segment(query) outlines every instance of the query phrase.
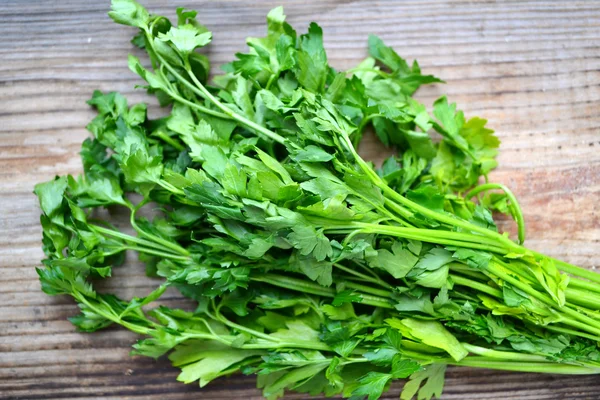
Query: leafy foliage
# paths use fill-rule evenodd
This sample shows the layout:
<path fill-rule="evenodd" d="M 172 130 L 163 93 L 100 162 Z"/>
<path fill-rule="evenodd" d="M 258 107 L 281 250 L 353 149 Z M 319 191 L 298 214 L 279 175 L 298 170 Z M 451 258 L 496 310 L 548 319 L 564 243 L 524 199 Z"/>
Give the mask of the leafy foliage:
<path fill-rule="evenodd" d="M 321 27 L 312 22 L 306 34 L 297 35 L 279 6 L 267 15 L 267 37 L 247 39 L 249 50 L 224 67 L 225 73 L 208 86 L 209 61 L 196 50 L 209 44 L 213 34 L 196 20 L 197 12 L 178 8 L 176 24 L 152 14 L 133 0 L 113 0 L 109 16 L 117 23 L 140 28 L 132 43 L 146 50 L 153 66 L 146 69 L 136 57 L 129 56 L 129 68 L 146 82 L 146 90 L 171 108 L 170 116 L 149 120 L 144 103 L 130 106 L 121 94 L 95 92 L 88 102 L 99 114 L 86 126 L 93 136 L 82 144 L 83 175 L 60 177 L 34 187 L 42 213 L 44 268 L 37 269 L 43 291 L 50 295 L 71 295 L 82 312 L 69 320 L 81 331 L 92 332 L 116 324 L 143 335 L 132 353 L 156 358 L 165 355 L 181 370 L 178 380 L 203 386 L 219 377 L 239 372 L 255 375 L 265 398 L 276 399 L 289 390 L 316 395 L 378 399 L 394 380 L 408 378 L 401 399 L 440 397 L 447 364 L 538 372 L 597 373 L 600 359 L 596 344 L 600 337 L 599 294 L 589 283 L 565 274 L 565 264 L 528 250 L 498 233 L 489 209 L 519 214 L 514 196 L 489 194 L 478 205 L 462 192 L 479 193 L 492 187 L 475 185 L 496 166 L 497 139 L 481 118 L 467 118 L 443 97 L 433 104 L 433 115 L 411 96 L 421 85 L 442 82 L 431 75 L 423 75 L 417 62 L 410 64 L 374 35 L 368 38 L 369 57 L 351 71 L 336 71 L 328 64 Z M 163 282 L 152 293 L 126 301 L 94 290 L 93 281 L 110 277 L 113 268 L 122 265 L 127 250 L 138 252 L 149 275 Z M 356 153 L 356 147 L 369 124 L 384 144 L 397 147 L 398 153 L 376 170 Z M 124 207 L 135 237 L 96 217 L 99 207 Z M 198 303 L 193 313 L 157 304 L 169 286 Z M 150 203 L 162 212 L 151 221 L 138 216 L 138 211 Z M 567 265 L 567 272 L 598 281 L 597 276 Z M 438 143 L 431 139 L 433 130 L 443 137 Z"/>

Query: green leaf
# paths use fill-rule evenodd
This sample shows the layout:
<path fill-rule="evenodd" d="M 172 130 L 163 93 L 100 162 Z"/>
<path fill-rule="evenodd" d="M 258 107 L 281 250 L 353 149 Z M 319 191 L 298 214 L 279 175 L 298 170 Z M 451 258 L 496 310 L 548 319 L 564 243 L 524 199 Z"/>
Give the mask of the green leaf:
<path fill-rule="evenodd" d="M 67 181 L 66 177 L 56 177 L 55 179 L 47 182 L 35 185 L 34 192 L 39 200 L 41 209 L 49 218 L 56 214 L 61 207 L 65 190 L 67 187 Z"/>
<path fill-rule="evenodd" d="M 299 249 L 301 255 L 306 256 L 312 254 L 317 261 L 321 261 L 333 255 L 333 250 L 329 240 L 321 231 L 317 232 L 311 225 L 298 225 L 292 228 L 293 232 L 288 235 L 288 239 L 295 249 Z"/>
<path fill-rule="evenodd" d="M 331 304 L 336 307 L 340 306 L 346 303 L 351 303 L 355 302 L 358 303 L 362 302 L 362 296 L 354 291 L 350 290 L 345 290 L 336 294 Z"/>
<path fill-rule="evenodd" d="M 243 169 L 235 165 L 230 163 L 225 168 L 221 182 L 225 190 L 230 194 L 242 197 L 246 196 L 246 186 L 247 176 Z"/>
<path fill-rule="evenodd" d="M 97 313 L 86 304 L 80 303 L 78 305 L 82 313 L 73 317 L 68 318 L 71 323 L 76 326 L 79 331 L 86 332 L 94 332 L 101 329 L 105 328 L 115 323 L 104 316 Z"/>
<path fill-rule="evenodd" d="M 438 321 L 427 321 L 410 318 L 406 318 L 400 321 L 391 318 L 385 321 L 393 327 L 399 327 L 398 322 L 400 322 L 400 331 L 404 327 L 409 335 L 425 344 L 442 349 L 449 353 L 457 362 L 468 355 L 468 351 L 464 349 L 460 342 Z"/>
<path fill-rule="evenodd" d="M 150 88 L 163 90 L 167 88 L 168 86 L 166 82 L 161 75 L 152 73 L 143 67 L 139 59 L 133 55 L 129 55 L 128 59 L 128 63 L 129 69 L 133 72 L 137 74 L 149 84 Z"/>
<path fill-rule="evenodd" d="M 422 257 L 418 262 L 415 267 L 415 269 L 426 270 L 436 270 L 449 263 L 453 261 L 452 253 L 447 250 L 438 247 L 434 247 L 422 256 Z"/>
<path fill-rule="evenodd" d="M 355 313 L 351 302 L 345 302 L 338 306 L 326 304 L 321 307 L 322 311 L 332 320 L 347 320 L 353 318 L 357 318 Z M 360 296 L 355 296 L 360 298 Z"/>
<path fill-rule="evenodd" d="M 184 56 L 186 56 L 197 48 L 207 45 L 212 40 L 212 33 L 208 31 L 203 27 L 190 24 L 186 24 L 178 27 L 173 27 L 165 34 L 159 33 L 158 38 L 164 42 L 171 42 L 180 53 Z"/>
<path fill-rule="evenodd" d="M 321 148 L 313 145 L 309 145 L 304 148 L 298 151 L 291 155 L 292 159 L 297 162 L 308 162 L 312 163 L 317 162 L 326 162 L 331 160 L 335 157 Z"/>
<path fill-rule="evenodd" d="M 417 362 L 409 359 L 404 359 L 399 357 L 395 357 L 393 361 L 392 366 L 392 374 L 395 379 L 402 379 L 406 378 L 410 376 L 421 369 L 421 365 Z"/>
<path fill-rule="evenodd" d="M 431 364 L 418 371 L 411 375 L 410 380 L 406 383 L 400 396 L 400 400 L 410 400 L 418 393 L 417 399 L 421 400 L 428 400 L 441 397 L 444 384 L 444 377 L 446 369 L 446 364 Z M 426 380 L 425 384 L 421 384 Z"/>
<path fill-rule="evenodd" d="M 268 398 L 279 395 L 287 388 L 293 388 L 302 384 L 316 375 L 328 367 L 328 363 L 326 360 L 325 362 L 308 365 L 298 368 L 293 369 L 289 372 L 287 372 L 270 384 L 265 386 L 263 390 L 263 396 Z"/>
<path fill-rule="evenodd" d="M 492 258 L 491 254 L 481 251 L 464 248 L 447 248 L 451 251 L 454 251 L 453 258 L 464 261 L 468 265 L 474 268 L 481 269 L 485 270 Z"/>
<path fill-rule="evenodd" d="M 445 198 L 444 195 L 439 192 L 438 189 L 433 186 L 428 185 L 424 185 L 414 190 L 409 190 L 405 196 L 410 200 L 431 210 L 438 212 L 444 212 L 444 202 Z"/>
<path fill-rule="evenodd" d="M 288 320 L 285 322 L 287 329 L 282 329 L 270 335 L 275 338 L 292 341 L 299 342 L 305 342 L 318 341 L 319 339 L 318 332 L 302 321 L 300 320 Z"/>
<path fill-rule="evenodd" d="M 369 55 L 370 55 L 388 67 L 393 71 L 398 71 L 403 74 L 406 74 L 412 72 L 406 61 L 399 56 L 392 48 L 386 46 L 380 38 L 374 35 L 369 35 L 368 41 Z"/>
<path fill-rule="evenodd" d="M 323 286 L 329 286 L 333 283 L 332 272 L 332 263 L 327 261 L 319 261 L 314 258 L 309 256 L 303 257 L 292 257 L 290 260 L 290 266 L 295 269 L 303 273 L 312 280 L 316 281 Z"/>
<path fill-rule="evenodd" d="M 206 161 L 205 148 L 207 152 L 212 151 L 206 147 L 215 147 L 221 143 L 221 138 L 214 132 L 212 128 L 205 120 L 201 120 L 198 124 L 191 124 L 187 125 L 186 122 L 191 122 L 191 115 L 189 120 L 185 117 L 183 112 L 175 121 L 172 116 L 167 126 L 181 133 L 181 138 L 190 148 L 189 156 L 195 161 Z"/>
<path fill-rule="evenodd" d="M 141 298 L 135 297 L 131 300 L 127 307 L 121 313 L 119 317 L 121 318 L 131 313 L 132 311 L 139 310 L 144 306 L 149 304 L 159 299 L 164 293 L 168 286 L 167 284 L 163 284 L 149 294 L 145 297 Z"/>
<path fill-rule="evenodd" d="M 170 354 L 169 359 L 172 361 L 173 365 L 181 368 L 181 373 L 178 375 L 177 380 L 185 383 L 189 383 L 199 380 L 202 388 L 212 380 L 218 377 L 232 365 L 250 357 L 263 355 L 264 352 L 256 350 L 244 350 L 228 347 L 213 341 L 191 341 L 178 346 L 175 351 Z"/>
<path fill-rule="evenodd" d="M 111 0 L 111 9 L 113 10 L 108 13 L 109 17 L 119 24 L 142 28 L 146 27 L 149 21 L 149 15 L 146 9 L 134 0 Z"/>
<path fill-rule="evenodd" d="M 405 277 L 418 261 L 418 257 L 413 254 L 409 249 L 404 247 L 401 242 L 395 242 L 392 247 L 392 251 L 384 249 L 378 249 L 376 257 L 370 257 L 368 260 L 371 266 L 385 270 L 397 279 Z"/>
<path fill-rule="evenodd" d="M 279 176 L 283 182 L 283 183 L 287 185 L 295 183 L 291 177 L 289 173 L 278 161 L 263 151 L 257 148 L 254 148 L 259 158 L 265 165 Z"/>
<path fill-rule="evenodd" d="M 379 366 L 391 366 L 394 357 L 400 353 L 396 348 L 390 347 L 381 347 L 374 350 L 364 353 L 364 357 L 368 359 L 372 364 Z"/>
<path fill-rule="evenodd" d="M 544 257 L 539 259 L 536 263 L 528 263 L 527 265 L 529 269 L 544 289 L 561 308 L 565 303 L 565 292 L 567 288 L 569 280 L 569 276 L 561 273 L 556 267 L 554 262 L 550 258 Z"/>
<path fill-rule="evenodd" d="M 268 240 L 258 237 L 254 238 L 246 251 L 244 251 L 243 255 L 249 258 L 258 259 L 262 257 L 274 244 L 272 240 Z"/>
<path fill-rule="evenodd" d="M 434 114 L 439 121 L 440 121 L 443 128 L 440 133 L 450 140 L 452 144 L 465 151 L 468 150 L 468 142 L 459 134 L 465 123 L 464 112 L 456 110 L 456 104 L 449 104 L 446 97 L 444 96 L 434 102 Z"/>
<path fill-rule="evenodd" d="M 298 63 L 296 69 L 296 75 L 299 83 L 305 88 L 313 92 L 319 93 L 323 92 L 329 68 L 325 51 L 323 47 L 323 37 L 322 30 L 315 22 L 311 23 L 307 34 L 300 37 L 300 48 L 297 55 L 298 59 Z"/>
<path fill-rule="evenodd" d="M 352 396 L 367 396 L 368 400 L 377 400 L 386 389 L 392 378 L 391 374 L 376 372 L 369 372 L 358 380 L 359 386 L 352 392 Z"/>

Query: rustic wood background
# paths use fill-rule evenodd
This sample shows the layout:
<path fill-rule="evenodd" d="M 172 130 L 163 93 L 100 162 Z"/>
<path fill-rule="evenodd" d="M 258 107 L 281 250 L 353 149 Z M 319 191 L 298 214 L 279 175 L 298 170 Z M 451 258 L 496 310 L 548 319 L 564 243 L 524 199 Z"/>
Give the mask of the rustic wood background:
<path fill-rule="evenodd" d="M 215 66 L 230 60 L 234 52 L 244 48 L 244 37 L 263 35 L 265 16 L 269 9 L 283 2 L 289 21 L 301 31 L 314 19 L 323 26 L 331 65 L 339 69 L 351 67 L 366 55 L 366 35 L 375 32 L 407 59 L 417 58 L 425 72 L 444 78 L 448 84 L 424 88 L 418 96 L 429 104 L 443 92 L 470 114 L 488 118 L 502 140 L 499 168 L 492 177 L 511 186 L 524 205 L 530 247 L 591 269 L 598 263 L 600 243 L 600 2 L 596 1 L 383 1 L 190 1 L 142 1 L 154 12 L 171 15 L 180 4 L 200 10 L 201 19 L 215 33 L 210 55 Z M 260 399 L 252 377 L 237 376 L 216 381 L 204 389 L 175 382 L 177 371 L 166 362 L 127 356 L 135 336 L 119 329 L 92 334 L 78 334 L 66 318 L 78 311 L 67 297 L 50 298 L 41 292 L 34 268 L 42 257 L 38 206 L 32 191 L 34 184 L 60 174 L 76 174 L 80 171 L 79 148 L 87 133 L 84 127 L 94 114 L 85 103 L 94 89 L 122 91 L 133 103 L 146 99 L 133 85 L 140 82 L 127 68 L 127 54 L 134 51 L 128 41 L 134 30 L 113 24 L 106 15 L 109 2 L 64 0 L 30 2 L 2 0 L 0 6 L 0 399 L 100 398 L 105 399 Z M 600 399 L 600 379 L 594 375 L 577 377 L 521 374 L 469 369 L 450 369 L 443 399 Z M 156 284 L 143 276 L 143 268 L 133 260 L 129 266 L 118 270 L 115 291 L 122 296 L 143 295 Z M 377 158 L 382 152 L 372 143 L 360 149 L 367 157 Z M 398 385 L 385 398 L 398 398 Z M 174 293 L 167 301 L 174 306 L 179 300 Z"/>

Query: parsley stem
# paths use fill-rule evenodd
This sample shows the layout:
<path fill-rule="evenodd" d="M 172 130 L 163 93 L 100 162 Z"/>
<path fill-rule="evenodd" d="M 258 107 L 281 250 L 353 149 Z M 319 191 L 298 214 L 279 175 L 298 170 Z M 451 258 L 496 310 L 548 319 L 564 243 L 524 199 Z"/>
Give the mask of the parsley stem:
<path fill-rule="evenodd" d="M 556 309 L 557 304 L 549 297 L 541 293 L 530 286 L 509 275 L 495 265 L 495 262 L 491 261 L 486 268 L 492 274 L 520 289 L 554 309 Z M 585 331 L 598 335 L 600 335 L 600 322 L 594 319 L 580 313 L 566 306 L 557 308 L 557 311 L 573 318 L 573 320 L 565 319 L 562 322 L 579 328 Z"/>
<path fill-rule="evenodd" d="M 138 226 L 135 220 L 135 215 L 138 210 L 146 204 L 148 200 L 144 199 L 136 206 L 130 205 L 131 212 L 130 215 L 130 223 L 133 228 L 141 235 L 151 240 L 184 256 L 188 256 L 191 254 L 187 250 L 175 243 L 162 238 L 156 235 L 146 232 Z"/>
<path fill-rule="evenodd" d="M 575 336 L 577 336 L 589 339 L 597 342 L 600 341 L 600 336 L 595 336 L 582 332 L 554 325 L 548 324 L 550 325 L 545 326 L 545 329 L 552 331 L 563 333 Z"/>
<path fill-rule="evenodd" d="M 336 289 L 323 287 L 317 284 L 314 284 L 305 280 L 279 275 L 269 273 L 263 275 L 251 277 L 251 280 L 262 282 L 292 290 L 332 298 L 337 294 Z M 362 298 L 360 303 L 377 307 L 392 309 L 394 308 L 386 298 L 379 297 L 360 293 Z"/>
<path fill-rule="evenodd" d="M 446 224 L 462 228 L 472 232 L 476 232 L 495 240 L 504 245 L 504 253 L 511 249 L 523 252 L 523 248 L 506 237 L 482 227 L 477 226 L 464 220 L 429 209 L 414 202 L 401 195 L 389 187 L 357 153 L 347 135 L 341 135 L 347 149 L 352 154 L 359 166 L 371 179 L 373 183 L 377 186 L 388 196 L 402 205 L 404 205 L 420 213 L 425 216 Z"/>
<path fill-rule="evenodd" d="M 106 228 L 96 225 L 89 224 L 88 226 L 94 230 L 98 232 L 124 240 L 128 242 L 135 243 L 139 244 L 143 246 L 147 246 L 155 249 L 167 251 L 172 252 L 172 250 L 160 245 L 155 242 L 147 240 L 137 237 L 125 234 L 121 232 Z"/>
<path fill-rule="evenodd" d="M 180 143 L 171 137 L 167 135 L 164 131 L 160 130 L 162 131 L 158 131 L 158 133 L 153 133 L 153 135 L 159 138 L 163 141 L 167 143 L 179 151 L 183 151 L 187 148 Z"/>
<path fill-rule="evenodd" d="M 572 277 L 571 277 L 570 281 L 569 279 L 568 287 L 572 287 L 574 288 L 586 290 L 597 293 L 600 293 L 600 285 L 594 282 L 590 282 L 579 279 Z"/>
<path fill-rule="evenodd" d="M 484 357 L 467 357 L 458 362 L 448 360 L 448 364 L 452 365 L 494 369 L 512 371 L 562 374 L 575 375 L 596 374 L 600 373 L 600 368 L 566 364 L 562 364 L 554 362 L 533 362 L 511 361 L 499 361 L 492 358 Z"/>
<path fill-rule="evenodd" d="M 338 263 L 334 263 L 333 266 L 345 272 L 350 274 L 361 278 L 365 280 L 389 289 L 393 289 L 393 286 L 390 285 L 383 281 L 379 278 L 370 277 L 354 270 L 346 267 Z"/>
<path fill-rule="evenodd" d="M 220 313 L 221 303 L 217 308 L 215 305 L 213 300 L 212 302 L 215 313 L 216 319 L 217 319 L 226 325 L 232 328 L 236 329 L 241 332 L 245 332 L 251 335 L 273 342 L 280 342 L 280 339 L 254 330 L 238 324 L 231 321 L 224 316 Z"/>
<path fill-rule="evenodd" d="M 260 343 L 254 343 L 244 344 L 239 347 L 242 349 L 275 349 L 290 348 L 315 350 L 326 351 L 332 351 L 332 349 L 324 343 L 311 340 L 312 341 L 299 342 L 286 342 L 272 343 L 274 342 L 264 344 Z M 319 362 L 325 362 L 329 363 L 331 360 L 319 360 Z"/>
<path fill-rule="evenodd" d="M 118 316 L 112 313 L 107 312 L 100 307 L 96 306 L 93 302 L 88 300 L 86 296 L 78 292 L 74 291 L 71 295 L 78 301 L 84 304 L 91 309 L 96 313 L 113 322 L 123 326 L 128 329 L 136 333 L 146 335 L 152 330 L 149 328 L 125 321 Z"/>
<path fill-rule="evenodd" d="M 596 283 L 600 283 L 600 274 L 574 265 L 551 257 L 548 257 L 549 258 L 556 263 L 557 267 L 562 271 L 579 277 L 584 278 Z M 542 257 L 547 257 L 540 253 L 533 251 L 529 251 L 537 256 Z M 595 291 L 598 291 L 598 286 L 596 285 Z"/>
<path fill-rule="evenodd" d="M 452 274 L 450 276 L 453 282 L 458 285 L 463 286 L 469 287 L 498 298 L 503 298 L 502 291 L 489 286 L 490 285 L 480 283 L 470 279 L 456 275 Z"/>
<path fill-rule="evenodd" d="M 275 79 L 279 77 L 279 71 L 273 73 L 269 78 L 265 87 L 266 90 L 269 90 L 271 86 Z"/>
<path fill-rule="evenodd" d="M 191 259 L 188 257 L 179 255 L 175 255 L 171 253 L 168 253 L 155 250 L 147 248 L 131 246 L 129 246 L 128 249 L 143 253 L 149 254 L 169 259 L 181 261 L 188 261 Z"/>
<path fill-rule="evenodd" d="M 202 98 L 206 98 L 206 96 L 173 68 L 155 49 L 151 32 L 147 29 L 144 30 L 147 38 L 147 41 L 150 45 L 151 49 L 156 57 L 164 67 L 168 69 L 170 73 L 174 75 L 177 79 L 191 90 Z M 206 114 L 225 119 L 232 119 L 229 115 L 213 110 L 190 101 L 184 98 L 169 88 L 168 94 L 176 100 L 189 106 L 193 107 Z M 160 70 L 159 68 L 157 72 L 162 74 L 165 81 L 168 82 L 168 80 Z"/>
<path fill-rule="evenodd" d="M 492 358 L 496 358 L 506 360 L 510 360 L 528 362 L 547 362 L 547 358 L 543 356 L 505 351 L 501 351 L 489 349 L 473 345 L 464 342 L 460 344 L 468 351 L 477 355 Z"/>
<path fill-rule="evenodd" d="M 182 190 L 177 188 L 168 182 L 162 179 L 157 179 L 155 182 L 162 187 L 168 191 L 172 192 L 172 193 L 180 195 L 184 195 L 186 193 Z"/>
<path fill-rule="evenodd" d="M 213 110 L 190 101 L 173 92 L 167 93 L 176 100 L 181 103 L 185 104 L 202 112 L 203 113 L 217 117 L 222 119 L 231 120 L 232 118 L 226 114 Z"/>
<path fill-rule="evenodd" d="M 204 97 L 213 103 L 227 115 L 233 119 L 250 128 L 264 135 L 281 144 L 286 144 L 286 139 L 272 131 L 252 121 L 232 110 L 224 104 L 222 103 L 208 91 L 204 85 L 197 79 L 191 68 L 187 59 L 185 59 L 185 69 L 188 74 L 197 87 L 204 95 Z"/>
<path fill-rule="evenodd" d="M 491 280 L 486 275 L 479 271 L 477 271 L 472 268 L 457 262 L 453 262 L 449 264 L 450 272 L 456 272 L 474 279 L 481 280 L 488 282 Z"/>
<path fill-rule="evenodd" d="M 600 310 L 600 295 L 592 292 L 583 291 L 575 288 L 567 287 L 565 291 L 566 300 L 582 306 L 587 307 L 593 310 Z"/>
<path fill-rule="evenodd" d="M 501 254 L 505 254 L 505 249 L 496 246 L 484 238 L 480 242 L 478 236 L 457 232 L 417 228 L 409 228 L 393 226 L 388 226 L 357 222 L 352 225 L 354 227 L 363 227 L 363 233 L 381 234 L 432 243 L 484 250 Z M 341 229 L 341 227 L 326 227 L 327 230 L 332 229 Z"/>
<path fill-rule="evenodd" d="M 384 202 L 386 206 L 387 206 L 404 218 L 408 219 L 414 216 L 412 212 L 401 206 L 396 203 L 388 198 L 385 198 Z"/>
<path fill-rule="evenodd" d="M 373 114 L 370 114 L 363 118 L 360 123 L 357 129 L 357 133 L 360 135 L 367 124 L 368 123 L 373 119 L 379 117 L 385 117 L 381 114 L 377 113 Z M 356 148 L 358 144 L 359 143 L 356 143 Z"/>
<path fill-rule="evenodd" d="M 523 214 L 520 206 L 515 196 L 511 190 L 504 185 L 499 183 L 487 183 L 478 186 L 469 191 L 465 196 L 465 199 L 469 199 L 482 192 L 495 189 L 500 189 L 505 193 L 510 202 L 509 208 L 511 209 L 511 213 L 517 223 L 519 244 L 525 243 L 525 224 Z"/>
<path fill-rule="evenodd" d="M 383 290 L 374 288 L 364 285 L 353 282 L 348 281 L 344 281 L 343 284 L 348 288 L 352 289 L 356 289 L 366 293 L 368 293 L 386 298 L 390 298 L 392 295 L 392 293 L 388 291 Z M 341 283 L 343 282 L 338 282 Z"/>

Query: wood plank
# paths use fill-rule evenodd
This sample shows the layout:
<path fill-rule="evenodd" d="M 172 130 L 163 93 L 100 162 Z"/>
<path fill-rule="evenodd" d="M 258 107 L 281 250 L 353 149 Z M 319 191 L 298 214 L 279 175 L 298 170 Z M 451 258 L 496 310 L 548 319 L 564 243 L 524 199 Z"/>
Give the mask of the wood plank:
<path fill-rule="evenodd" d="M 234 53 L 243 49 L 245 37 L 263 35 L 265 15 L 272 6 L 284 4 L 289 21 L 301 32 L 313 19 L 323 27 L 330 63 L 339 69 L 352 67 L 366 55 L 366 35 L 376 33 L 408 59 L 418 58 L 423 70 L 446 79 L 447 84 L 424 88 L 417 96 L 428 104 L 444 92 L 468 114 L 486 117 L 501 139 L 500 167 L 491 178 L 509 185 L 521 200 L 528 228 L 529 247 L 589 268 L 595 268 L 600 247 L 600 118 L 600 3 L 592 0 L 564 2 L 543 0 L 512 2 L 448 0 L 338 1 L 187 1 L 185 6 L 200 10 L 201 19 L 214 31 L 214 42 L 209 51 L 214 66 L 229 61 Z M 0 207 L 0 399 L 186 399 L 200 396 L 207 399 L 260 399 L 253 377 L 238 376 L 219 380 L 201 390 L 195 385 L 184 385 L 174 381 L 177 373 L 167 362 L 127 356 L 136 335 L 116 329 L 90 334 L 78 334 L 65 318 L 76 313 L 76 306 L 67 298 L 50 298 L 41 293 L 34 269 L 42 258 L 38 209 L 32 186 L 57 174 L 78 173 L 81 167 L 77 153 L 93 113 L 85 103 L 94 89 L 122 91 L 132 102 L 148 101 L 143 92 L 132 87 L 140 81 L 126 68 L 126 54 L 140 54 L 129 45 L 130 29 L 114 25 L 106 16 L 107 4 L 100 2 L 42 0 L 24 7 L 20 0 L 5 0 L 0 3 L 1 37 L 0 55 Z M 443 399 L 600 399 L 600 382 L 593 376 L 531 375 L 453 367 L 449 372 Z M 123 279 L 114 280 L 110 289 L 126 297 L 147 293 L 156 283 L 144 276 L 143 267 L 132 256 L 128 266 L 114 272 Z M 152 11 L 173 16 L 175 4 L 153 0 L 144 2 Z M 371 142 L 360 147 L 366 158 L 381 160 L 382 150 Z M 174 293 L 164 299 L 169 305 L 185 305 Z M 514 235 L 514 225 L 506 220 L 500 225 Z M 398 398 L 398 384 L 384 398 Z M 151 101 L 150 115 L 159 115 L 160 109 Z M 290 399 L 307 398 L 302 395 L 290 395 Z"/>

